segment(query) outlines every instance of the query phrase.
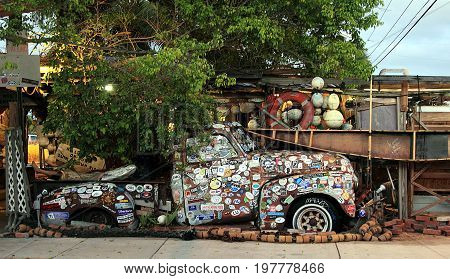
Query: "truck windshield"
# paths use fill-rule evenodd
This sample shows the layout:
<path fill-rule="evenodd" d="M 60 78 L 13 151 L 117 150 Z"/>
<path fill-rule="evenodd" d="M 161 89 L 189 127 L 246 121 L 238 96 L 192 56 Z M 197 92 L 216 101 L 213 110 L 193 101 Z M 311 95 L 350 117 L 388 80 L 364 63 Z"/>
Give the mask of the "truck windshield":
<path fill-rule="evenodd" d="M 256 146 L 255 142 L 253 140 L 247 132 L 241 127 L 235 127 L 232 131 L 233 135 L 243 150 L 243 151 L 247 153 L 255 150 Z"/>

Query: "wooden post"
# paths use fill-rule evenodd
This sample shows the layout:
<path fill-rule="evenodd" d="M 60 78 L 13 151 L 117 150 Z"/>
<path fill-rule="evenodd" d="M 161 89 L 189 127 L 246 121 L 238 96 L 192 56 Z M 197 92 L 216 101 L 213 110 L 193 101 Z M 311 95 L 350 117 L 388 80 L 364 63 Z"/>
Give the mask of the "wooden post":
<path fill-rule="evenodd" d="M 372 150 L 372 128 L 373 106 L 373 75 L 371 75 L 370 82 L 370 91 L 369 106 L 370 104 L 369 111 L 369 129 L 368 148 L 368 159 L 371 160 Z"/>

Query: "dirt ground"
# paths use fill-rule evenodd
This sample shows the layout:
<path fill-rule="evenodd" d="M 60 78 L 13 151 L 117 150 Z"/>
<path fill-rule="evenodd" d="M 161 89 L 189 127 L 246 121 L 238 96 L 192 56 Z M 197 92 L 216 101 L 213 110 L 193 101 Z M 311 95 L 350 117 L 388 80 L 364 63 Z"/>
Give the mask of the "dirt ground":
<path fill-rule="evenodd" d="M 307 258 L 316 259 L 327 258 L 331 259 L 404 258 L 420 259 L 424 258 L 439 259 L 450 259 L 450 237 L 415 234 L 406 233 L 388 242 L 348 242 L 317 244 L 291 244 L 256 242 L 225 242 L 217 240 L 199 240 L 185 241 L 177 239 L 159 238 L 62 238 L 58 239 L 40 238 L 21 239 L 7 238 L 0 238 L 0 258 L 103 258 L 149 258 L 158 259 L 195 258 L 210 258 L 214 259 L 221 258 L 262 258 L 285 259 Z"/>

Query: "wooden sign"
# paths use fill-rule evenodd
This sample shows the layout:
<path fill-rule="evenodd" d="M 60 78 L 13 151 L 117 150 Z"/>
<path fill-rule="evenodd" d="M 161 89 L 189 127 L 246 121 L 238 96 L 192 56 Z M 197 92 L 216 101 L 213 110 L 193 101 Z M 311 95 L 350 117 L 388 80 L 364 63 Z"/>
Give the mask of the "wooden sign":
<path fill-rule="evenodd" d="M 40 85 L 40 56 L 19 54 L 6 54 L 0 55 L 0 87 L 9 87 L 13 86 L 18 87 L 36 87 Z"/>

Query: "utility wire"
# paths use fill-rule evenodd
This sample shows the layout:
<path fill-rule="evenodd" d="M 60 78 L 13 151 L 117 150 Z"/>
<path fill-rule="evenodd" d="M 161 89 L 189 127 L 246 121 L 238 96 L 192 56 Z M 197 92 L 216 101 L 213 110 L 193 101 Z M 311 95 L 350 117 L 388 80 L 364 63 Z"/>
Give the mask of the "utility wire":
<path fill-rule="evenodd" d="M 434 1 L 421 16 L 408 31 L 396 44 L 377 64 L 375 64 L 375 67 L 383 61 L 398 45 L 410 32 L 420 21 L 427 13 L 431 8 L 437 1 L 438 0 L 434 0 Z"/>
<path fill-rule="evenodd" d="M 428 4 L 432 1 L 430 0 L 424 3 L 424 4 L 414 16 L 408 23 L 406 26 L 404 26 L 402 30 L 398 34 L 391 42 L 378 56 L 378 57 L 373 60 L 374 61 L 378 60 L 389 48 L 389 47 L 393 45 L 394 43 L 401 35 L 411 24 L 414 20 L 419 14 L 426 6 Z"/>
<path fill-rule="evenodd" d="M 394 23 L 389 30 L 378 44 L 372 51 L 368 56 L 370 57 L 381 44 L 386 38 L 398 22 L 402 17 L 407 10 L 414 1 L 415 0 L 411 0 L 407 6 L 403 11 L 401 14 Z"/>
<path fill-rule="evenodd" d="M 387 6 L 384 10 L 380 18 L 380 22 L 382 20 L 391 3 L 393 1 L 391 0 L 390 1 Z M 370 41 L 370 39 L 374 33 L 374 32 L 376 29 L 376 27 L 374 27 L 372 31 L 372 32 L 367 40 L 368 41 Z"/>
<path fill-rule="evenodd" d="M 450 4 L 450 1 L 447 1 L 446 3 L 430 11 L 425 17 L 427 17 L 431 15 L 442 8 Z M 386 39 L 392 38 L 394 36 L 405 30 L 405 28 L 400 28 L 393 33 L 389 35 Z M 374 47 L 379 43 L 377 42 L 368 47 L 366 48 L 370 49 Z M 417 15 L 416 13 L 416 16 L 412 19 L 415 19 Z M 410 22 L 412 22 L 411 20 Z M 409 24 L 408 25 L 409 27 Z"/>

